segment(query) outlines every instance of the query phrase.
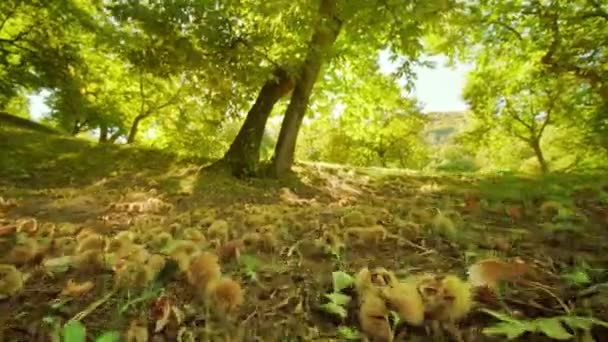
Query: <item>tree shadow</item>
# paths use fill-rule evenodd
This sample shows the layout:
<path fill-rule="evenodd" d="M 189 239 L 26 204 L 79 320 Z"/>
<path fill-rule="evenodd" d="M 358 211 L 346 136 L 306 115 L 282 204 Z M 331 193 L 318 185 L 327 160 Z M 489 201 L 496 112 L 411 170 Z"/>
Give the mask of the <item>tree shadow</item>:
<path fill-rule="evenodd" d="M 81 188 L 104 182 L 111 186 L 148 186 L 150 180 L 162 177 L 171 168 L 179 164 L 174 155 L 158 150 L 99 144 L 80 139 L 47 134 L 15 128 L 1 127 L 0 132 L 0 184 L 23 189 Z"/>
<path fill-rule="evenodd" d="M 222 170 L 216 170 L 202 169 L 197 175 L 190 200 L 191 206 L 204 205 L 224 206 L 234 204 L 240 205 L 247 204 L 277 204 L 281 202 L 281 198 L 280 193 L 282 188 L 288 188 L 302 198 L 310 198 L 323 196 L 322 190 L 311 185 L 303 181 L 298 173 L 293 173 L 281 179 L 263 178 L 247 178 L 239 179 Z"/>

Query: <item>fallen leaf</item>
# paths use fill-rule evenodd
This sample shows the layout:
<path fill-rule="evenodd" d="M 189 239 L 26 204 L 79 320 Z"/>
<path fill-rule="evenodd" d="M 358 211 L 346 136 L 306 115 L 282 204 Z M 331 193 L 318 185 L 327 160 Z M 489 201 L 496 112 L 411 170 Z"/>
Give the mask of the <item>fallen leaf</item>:
<path fill-rule="evenodd" d="M 243 241 L 240 239 L 236 239 L 227 242 L 218 248 L 216 252 L 220 258 L 220 259 L 224 260 L 233 259 L 233 258 L 238 260 L 240 257 L 240 251 L 243 247 Z"/>
<path fill-rule="evenodd" d="M 94 287 L 94 283 L 91 281 L 87 281 L 83 283 L 78 283 L 71 279 L 70 279 L 60 294 L 61 296 L 76 297 L 80 296 L 90 291 Z"/>
<path fill-rule="evenodd" d="M 514 281 L 519 277 L 528 272 L 528 265 L 519 259 L 513 262 L 508 262 L 497 259 L 484 259 L 470 266 L 468 270 L 469 282 L 475 287 L 487 287 L 492 290 L 496 290 L 500 281 Z"/>
<path fill-rule="evenodd" d="M 465 196 L 465 201 L 464 199 L 465 204 L 464 207 L 466 212 L 473 212 L 479 208 L 479 198 L 477 195 L 473 194 L 469 194 Z"/>
<path fill-rule="evenodd" d="M 8 225 L 0 227 L 0 236 L 11 235 L 15 233 L 17 229 L 17 227 L 15 224 L 11 224 L 9 225 Z"/>
<path fill-rule="evenodd" d="M 172 306 L 169 298 L 165 297 L 159 297 L 154 303 L 152 309 L 152 317 L 155 321 L 155 328 L 154 332 L 157 333 L 163 330 L 168 323 L 172 312 L 171 307 Z"/>
<path fill-rule="evenodd" d="M 520 220 L 523 216 L 523 207 L 519 205 L 511 205 L 506 208 L 506 211 L 509 217 L 513 220 Z"/>
<path fill-rule="evenodd" d="M 142 320 L 136 319 L 131 322 L 129 328 L 127 332 L 127 342 L 147 342 L 149 338 L 148 331 L 146 326 Z"/>

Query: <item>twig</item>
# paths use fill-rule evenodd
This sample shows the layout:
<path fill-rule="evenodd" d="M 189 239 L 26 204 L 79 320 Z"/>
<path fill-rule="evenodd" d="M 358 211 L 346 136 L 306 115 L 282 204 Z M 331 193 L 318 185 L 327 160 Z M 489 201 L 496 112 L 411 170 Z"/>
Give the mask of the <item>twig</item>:
<path fill-rule="evenodd" d="M 253 312 L 246 317 L 241 323 L 242 326 L 246 325 L 246 323 L 256 315 L 257 315 L 258 311 L 258 307 L 256 306 Z"/>
<path fill-rule="evenodd" d="M 71 320 L 74 320 L 79 321 L 83 319 L 94 311 L 112 297 L 116 292 L 117 291 L 112 291 L 110 292 L 100 299 L 92 303 L 86 308 L 82 311 L 75 315 Z"/>
<path fill-rule="evenodd" d="M 595 284 L 585 289 L 578 292 L 577 296 L 579 297 L 583 297 L 588 296 L 595 293 L 599 291 L 603 288 L 608 288 L 608 283 L 604 282 L 606 283 L 603 283 Z"/>
<path fill-rule="evenodd" d="M 436 251 L 426 248 L 407 239 L 403 238 L 402 238 L 399 240 L 409 246 L 419 250 L 423 252 L 421 255 L 425 255 L 435 253 Z"/>
<path fill-rule="evenodd" d="M 560 305 L 563 309 L 566 314 L 570 314 L 571 312 L 570 308 L 565 304 L 565 302 L 544 285 L 533 281 L 525 281 L 525 282 L 533 287 L 541 290 L 545 292 L 555 299 Z"/>
<path fill-rule="evenodd" d="M 511 298 L 506 298 L 505 301 L 511 303 L 519 305 L 532 307 L 536 309 L 540 310 L 544 312 L 561 313 L 561 311 L 552 308 L 548 308 L 540 304 L 533 301 L 523 301 Z"/>

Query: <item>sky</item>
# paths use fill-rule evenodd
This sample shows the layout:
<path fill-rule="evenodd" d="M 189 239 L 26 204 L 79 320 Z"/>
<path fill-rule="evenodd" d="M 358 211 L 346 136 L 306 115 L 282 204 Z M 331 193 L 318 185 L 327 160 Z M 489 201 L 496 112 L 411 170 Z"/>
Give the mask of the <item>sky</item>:
<path fill-rule="evenodd" d="M 466 75 L 468 71 L 472 69 L 472 65 L 462 64 L 456 64 L 454 68 L 446 66 L 447 58 L 439 56 L 427 58 L 437 63 L 435 68 L 415 68 L 418 76 L 415 82 L 415 89 L 412 95 L 416 96 L 423 105 L 423 112 L 442 112 L 463 111 L 467 109 L 467 104 L 463 101 L 461 92 L 464 86 Z M 45 114 L 49 112 L 49 108 L 44 103 L 44 95 L 33 95 L 29 97 L 30 105 L 31 118 L 37 121 Z M 382 72 L 390 72 L 396 66 L 388 61 L 388 55 L 385 53 L 381 53 L 379 59 Z"/>
<path fill-rule="evenodd" d="M 469 64 L 458 63 L 453 67 L 446 67 L 448 61 L 445 56 L 431 56 L 426 59 L 435 62 L 435 68 L 417 67 L 414 69 L 417 75 L 414 85 L 414 90 L 412 94 L 423 104 L 423 112 L 444 112 L 463 111 L 467 109 L 467 105 L 462 98 L 462 90 L 464 87 L 468 71 L 472 70 L 473 66 Z M 391 72 L 396 68 L 396 64 L 389 61 L 387 51 L 382 51 L 379 56 L 379 61 L 381 72 Z"/>
<path fill-rule="evenodd" d="M 434 69 L 430 69 L 426 68 L 418 70 L 418 76 L 416 81 L 414 94 L 424 105 L 424 112 L 438 112 L 465 111 L 468 107 L 462 98 L 462 91 L 465 84 L 468 71 L 473 69 L 472 65 L 458 64 L 453 68 L 449 68 L 440 64 Z"/>

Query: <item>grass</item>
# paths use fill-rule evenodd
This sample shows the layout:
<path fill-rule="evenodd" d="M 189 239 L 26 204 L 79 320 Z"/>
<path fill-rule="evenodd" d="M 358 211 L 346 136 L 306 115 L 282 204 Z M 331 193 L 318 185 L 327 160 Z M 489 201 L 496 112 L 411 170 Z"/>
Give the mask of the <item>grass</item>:
<path fill-rule="evenodd" d="M 208 314 L 193 288 L 179 275 L 163 283 L 159 293 L 148 290 L 114 294 L 82 319 L 92 337 L 111 330 L 125 332 L 134 318 L 146 318 L 151 332 L 155 323 L 150 313 L 159 297 L 167 298 L 184 314 L 178 326 L 170 326 L 160 334 L 172 341 L 181 329 L 203 340 L 244 340 L 251 341 L 306 340 L 343 341 L 340 332 L 345 326 L 357 331 L 356 315 L 349 314 L 343 323 L 318 308 L 332 288 L 332 272 L 341 271 L 353 274 L 363 267 L 384 267 L 404 274 L 422 272 L 454 273 L 466 278 L 466 267 L 487 256 L 518 257 L 539 268 L 531 284 L 542 284 L 542 288 L 514 283 L 503 293 L 505 305 L 522 320 L 565 314 L 559 302 L 567 302 L 572 313 L 608 320 L 608 293 L 600 284 L 608 282 L 608 275 L 604 270 L 608 257 L 602 250 L 608 239 L 608 180 L 605 175 L 551 175 L 547 176 L 422 174 L 418 172 L 307 163 L 298 164 L 292 177 L 284 180 L 237 180 L 225 175 L 201 171 L 200 165 L 180 160 L 170 153 L 149 149 L 95 144 L 77 139 L 4 126 L 0 132 L 0 166 L 0 197 L 17 201 L 17 206 L 0 213 L 0 226 L 9 225 L 22 218 L 35 217 L 39 222 L 92 228 L 106 236 L 113 236 L 121 229 L 140 233 L 150 229 L 176 227 L 175 236 L 191 226 L 205 233 L 209 218 L 228 220 L 235 237 L 268 225 L 273 226 L 278 243 L 274 250 L 243 250 L 244 261 L 224 260 L 221 265 L 223 273 L 241 281 L 246 299 L 236 315 L 228 319 Z M 50 333 L 42 321 L 52 316 L 63 323 L 112 291 L 113 271 L 91 272 L 70 269 L 63 273 L 49 274 L 35 261 L 19 267 L 29 276 L 21 293 L 0 302 L 0 340 L 29 341 Z M 356 209 L 373 221 L 381 221 L 387 230 L 401 238 L 383 240 L 376 245 L 358 246 L 345 241 L 345 248 L 338 257 L 317 252 L 313 242 L 323 234 L 323 228 L 340 224 L 341 216 Z M 164 215 L 130 213 L 126 216 L 108 208 L 132 194 L 156 189 L 158 196 L 175 208 Z M 398 226 L 398 220 L 411 220 L 410 213 L 423 210 L 451 213 L 456 232 L 447 236 L 434 231 L 432 222 L 419 221 L 420 231 L 404 233 Z M 492 319 L 477 309 L 457 327 L 469 340 L 498 340 L 480 332 Z M 67 280 L 92 281 L 96 286 L 88 292 L 59 305 L 56 301 Z M 545 201 L 559 201 L 573 214 L 549 218 L 541 216 L 540 207 Z M 14 239 L 1 236 L 0 257 L 14 245 Z M 422 340 L 430 338 L 426 331 L 412 330 L 408 338 Z M 299 198 L 313 201 L 295 202 L 281 193 L 285 186 Z M 475 210 L 465 210 L 466 198 L 478 198 Z M 543 335 L 527 333 L 520 340 L 544 340 Z M 491 305 L 479 300 L 478 308 Z M 596 336 L 607 333 L 597 327 Z"/>

